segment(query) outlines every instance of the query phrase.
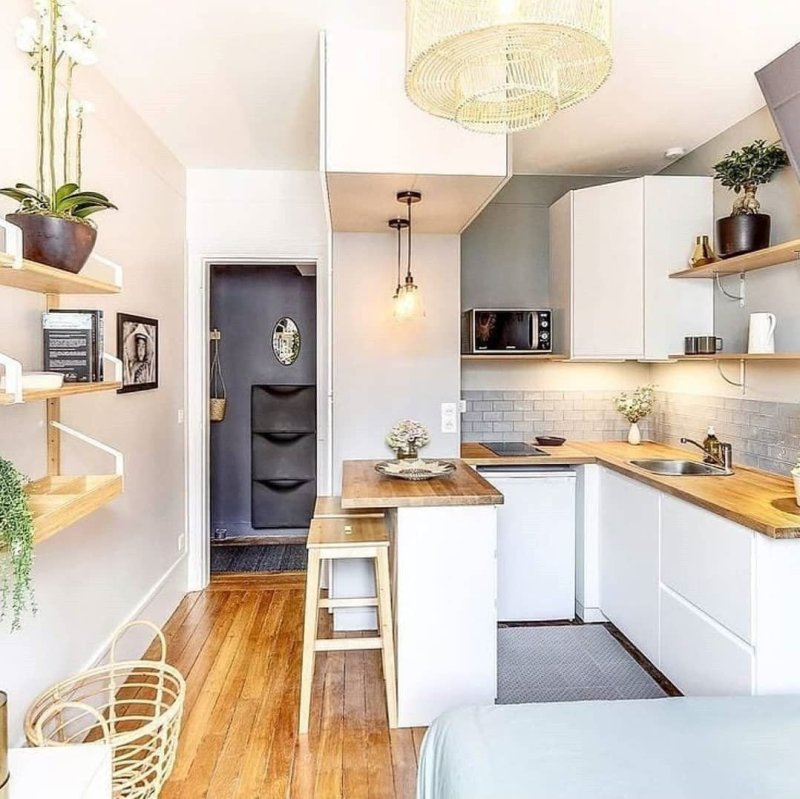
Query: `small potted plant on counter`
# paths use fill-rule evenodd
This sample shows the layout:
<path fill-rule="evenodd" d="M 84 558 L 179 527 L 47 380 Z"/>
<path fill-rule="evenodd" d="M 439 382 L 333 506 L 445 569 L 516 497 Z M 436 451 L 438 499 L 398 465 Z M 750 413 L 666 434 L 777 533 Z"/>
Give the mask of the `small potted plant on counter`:
<path fill-rule="evenodd" d="M 788 165 L 789 161 L 785 150 L 778 144 L 767 145 L 764 140 L 757 140 L 738 151 L 733 151 L 714 166 L 716 179 L 725 187 L 733 190 L 738 196 L 734 203 L 731 215 L 717 220 L 717 233 L 716 248 L 720 257 L 727 258 L 770 247 L 771 216 L 760 213 L 760 204 L 756 196 L 758 187 L 769 182 L 777 171 Z"/>
<path fill-rule="evenodd" d="M 651 385 L 637 387 L 632 393 L 623 392 L 614 399 L 615 407 L 618 412 L 623 415 L 630 424 L 628 436 L 628 443 L 632 445 L 639 445 L 642 440 L 638 422 L 645 418 L 652 412 L 655 401 L 655 387 Z"/>
<path fill-rule="evenodd" d="M 0 457 L 0 620 L 9 618 L 12 632 L 20 628 L 23 614 L 30 609 L 35 610 L 32 593 L 32 567 L 34 543 L 34 526 L 25 491 L 26 478 L 7 460 Z"/>
<path fill-rule="evenodd" d="M 800 507 L 800 458 L 798 458 L 798 461 L 795 467 L 791 472 L 793 478 L 795 491 L 795 499 L 798 506 Z"/>
<path fill-rule="evenodd" d="M 77 101 L 72 96 L 73 75 L 77 66 L 97 63 L 93 47 L 100 30 L 96 22 L 83 16 L 71 0 L 35 0 L 35 16 L 24 18 L 16 34 L 18 48 L 29 54 L 38 89 L 37 130 L 37 175 L 35 187 L 22 182 L 0 190 L 0 194 L 19 202 L 18 209 L 5 218 L 23 230 L 23 255 L 27 259 L 75 273 L 81 270 L 93 250 L 97 236 L 97 228 L 89 217 L 99 211 L 116 208 L 105 195 L 81 190 L 83 125 L 90 104 Z M 59 91 L 60 84 L 64 86 L 63 97 Z"/>
<path fill-rule="evenodd" d="M 396 454 L 398 459 L 418 459 L 418 450 L 429 443 L 430 436 L 427 430 L 421 423 L 411 420 L 402 420 L 392 427 L 386 438 L 386 443 Z"/>

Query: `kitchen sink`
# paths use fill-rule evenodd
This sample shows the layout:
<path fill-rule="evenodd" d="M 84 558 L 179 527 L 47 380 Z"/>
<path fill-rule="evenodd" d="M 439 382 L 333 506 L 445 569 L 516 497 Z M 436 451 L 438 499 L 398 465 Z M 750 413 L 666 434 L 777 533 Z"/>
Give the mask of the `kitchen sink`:
<path fill-rule="evenodd" d="M 652 473 L 667 476 L 727 476 L 733 474 L 733 470 L 727 470 L 721 467 L 696 461 L 671 459 L 643 459 L 629 461 L 629 463 Z"/>

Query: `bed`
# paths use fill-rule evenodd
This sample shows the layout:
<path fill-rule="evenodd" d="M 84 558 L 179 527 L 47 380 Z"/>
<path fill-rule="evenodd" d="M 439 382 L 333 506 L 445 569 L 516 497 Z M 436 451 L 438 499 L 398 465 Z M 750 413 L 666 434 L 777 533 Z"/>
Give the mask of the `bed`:
<path fill-rule="evenodd" d="M 434 722 L 424 739 L 419 766 L 417 799 L 717 799 L 798 799 L 800 795 L 800 696 L 776 697 L 677 698 L 650 700 L 564 703 L 463 708 L 448 712 Z"/>

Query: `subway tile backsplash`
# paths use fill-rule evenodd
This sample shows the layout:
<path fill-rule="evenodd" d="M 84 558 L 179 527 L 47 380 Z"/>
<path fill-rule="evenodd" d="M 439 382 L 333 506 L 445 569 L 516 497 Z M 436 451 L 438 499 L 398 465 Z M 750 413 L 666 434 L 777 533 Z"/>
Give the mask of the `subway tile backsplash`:
<path fill-rule="evenodd" d="M 683 436 L 702 441 L 709 423 L 713 425 L 719 438 L 733 445 L 735 463 L 785 475 L 795 464 L 800 454 L 800 405 L 743 399 L 658 392 L 655 413 L 639 424 L 644 438 L 680 446 L 679 439 Z M 464 441 L 530 441 L 537 435 L 554 434 L 573 439 L 612 441 L 626 439 L 629 425 L 613 408 L 613 399 L 618 391 L 464 391 L 467 410 L 462 416 L 462 437 Z"/>

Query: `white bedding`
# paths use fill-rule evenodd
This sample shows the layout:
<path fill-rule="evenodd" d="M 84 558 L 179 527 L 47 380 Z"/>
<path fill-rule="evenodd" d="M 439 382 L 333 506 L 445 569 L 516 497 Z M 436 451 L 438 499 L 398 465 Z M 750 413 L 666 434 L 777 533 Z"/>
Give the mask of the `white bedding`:
<path fill-rule="evenodd" d="M 466 708 L 448 712 L 435 721 L 425 737 L 420 760 L 417 799 L 663 799 L 800 799 L 800 696 L 782 697 L 681 698 L 654 700 L 586 702 Z"/>

